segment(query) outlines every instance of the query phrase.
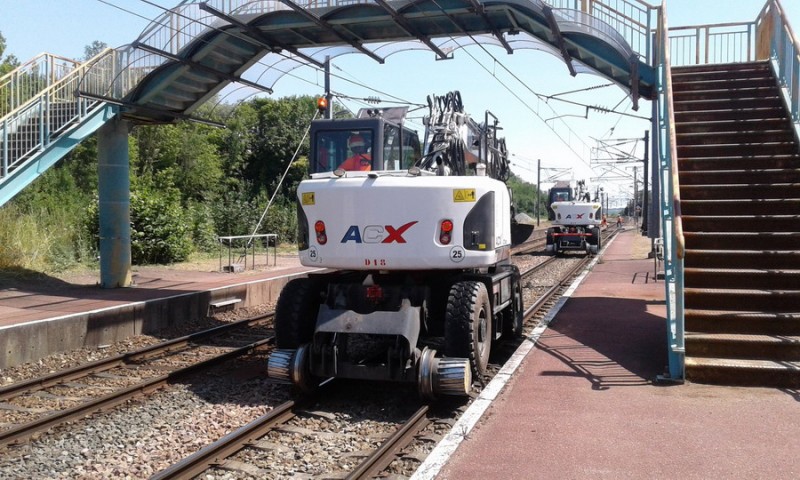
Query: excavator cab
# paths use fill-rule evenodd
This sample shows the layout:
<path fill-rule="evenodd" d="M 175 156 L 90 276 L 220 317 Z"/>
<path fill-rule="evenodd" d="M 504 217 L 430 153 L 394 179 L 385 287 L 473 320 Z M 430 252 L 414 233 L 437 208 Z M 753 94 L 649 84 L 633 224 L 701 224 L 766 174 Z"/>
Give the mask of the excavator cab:
<path fill-rule="evenodd" d="M 401 108 L 361 109 L 357 118 L 347 119 L 331 119 L 315 120 L 311 126 L 311 144 L 310 173 L 328 173 L 340 168 L 345 170 L 380 171 L 406 170 L 420 159 L 422 150 L 419 138 L 416 132 L 402 125 L 408 107 Z"/>

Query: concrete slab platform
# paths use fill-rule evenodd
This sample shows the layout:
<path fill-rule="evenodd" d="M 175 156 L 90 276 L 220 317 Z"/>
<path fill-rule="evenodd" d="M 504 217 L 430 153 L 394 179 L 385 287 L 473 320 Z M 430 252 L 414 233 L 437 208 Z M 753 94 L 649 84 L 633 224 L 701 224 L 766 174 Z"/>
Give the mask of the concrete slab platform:
<path fill-rule="evenodd" d="M 436 459 L 436 450 L 412 478 L 449 480 L 482 479 L 800 479 L 800 390 L 722 387 L 693 384 L 658 384 L 655 377 L 665 372 L 667 342 L 663 283 L 652 278 L 653 261 L 638 251 L 641 238 L 631 230 L 617 237 L 538 339 L 472 428 L 456 425 L 455 452 Z"/>

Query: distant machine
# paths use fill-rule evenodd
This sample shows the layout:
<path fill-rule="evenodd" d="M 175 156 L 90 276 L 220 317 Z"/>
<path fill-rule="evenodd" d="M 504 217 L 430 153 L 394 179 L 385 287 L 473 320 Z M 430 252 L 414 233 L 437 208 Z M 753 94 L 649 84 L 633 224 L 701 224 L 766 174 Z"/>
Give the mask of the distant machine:
<path fill-rule="evenodd" d="M 602 208 L 599 201 L 593 201 L 584 181 L 578 181 L 574 186 L 566 182 L 557 182 L 549 192 L 548 209 L 548 217 L 551 222 L 546 234 L 546 252 L 558 255 L 568 251 L 583 251 L 590 255 L 597 254 L 602 247 L 601 243 L 600 228 L 603 216 Z"/>
<path fill-rule="evenodd" d="M 297 189 L 300 258 L 303 265 L 338 269 L 289 282 L 277 302 L 275 321 L 277 349 L 269 359 L 269 375 L 292 383 L 304 390 L 313 390 L 321 380 L 332 377 L 414 383 L 422 397 L 469 394 L 473 387 L 473 376 L 484 376 L 493 343 L 503 336 L 521 335 L 523 304 L 519 270 L 510 262 L 512 238 L 529 236 L 533 226 L 515 224 L 510 190 L 506 184 L 510 171 L 504 139 L 497 138 L 498 122 L 487 110 L 484 123 L 475 122 L 465 111 L 458 91 L 428 98 L 429 114 L 425 119 L 425 145 L 404 123 L 407 108 L 362 109 L 356 118 L 314 120 L 311 127 L 310 179 L 302 181 Z"/>

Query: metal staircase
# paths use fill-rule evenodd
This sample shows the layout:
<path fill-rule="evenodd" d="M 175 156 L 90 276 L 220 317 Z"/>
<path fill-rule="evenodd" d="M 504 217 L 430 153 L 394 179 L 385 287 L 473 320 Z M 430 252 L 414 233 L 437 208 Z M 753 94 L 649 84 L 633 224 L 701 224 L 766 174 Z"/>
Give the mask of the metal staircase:
<path fill-rule="evenodd" d="M 83 76 L 93 64 L 94 59 L 84 64 L 49 54 L 42 54 L 0 78 L 0 167 L 0 207 L 70 151 L 81 141 L 114 115 L 116 108 L 95 100 L 75 97 L 75 92 Z M 106 57 L 112 50 L 101 53 L 97 58 Z"/>
<path fill-rule="evenodd" d="M 686 244 L 684 270 L 686 379 L 702 383 L 797 388 L 800 384 L 800 223 L 800 149 L 795 137 L 789 111 L 784 107 L 778 82 L 768 62 L 672 68 L 672 75 L 680 182 L 681 213 Z"/>

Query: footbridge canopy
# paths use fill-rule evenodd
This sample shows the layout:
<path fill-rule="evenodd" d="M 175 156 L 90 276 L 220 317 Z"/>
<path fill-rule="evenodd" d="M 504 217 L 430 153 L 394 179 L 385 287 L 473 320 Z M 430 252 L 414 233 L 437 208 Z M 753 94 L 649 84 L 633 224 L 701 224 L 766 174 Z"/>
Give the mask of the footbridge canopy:
<path fill-rule="evenodd" d="M 217 0 L 202 2 L 187 0 L 154 21 L 134 43 L 111 52 L 94 63 L 80 84 L 79 94 L 121 105 L 124 116 L 140 123 L 165 123 L 192 116 L 196 109 L 232 83 L 270 93 L 277 79 L 303 65 L 323 66 L 326 59 L 349 53 L 361 53 L 380 63 L 394 53 L 414 49 L 428 49 L 439 59 L 449 58 L 457 49 L 473 44 L 496 45 L 510 53 L 524 48 L 550 52 L 564 59 L 566 72 L 573 74 L 591 72 L 607 77 L 629 91 L 635 108 L 640 97 L 652 99 L 656 92 L 650 40 L 652 8 L 636 0 L 627 0 L 628 11 L 615 11 L 604 4 L 574 0 L 371 0 L 367 1 L 327 0 L 294 3 L 288 0 Z"/>

